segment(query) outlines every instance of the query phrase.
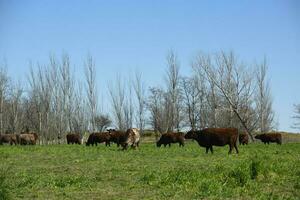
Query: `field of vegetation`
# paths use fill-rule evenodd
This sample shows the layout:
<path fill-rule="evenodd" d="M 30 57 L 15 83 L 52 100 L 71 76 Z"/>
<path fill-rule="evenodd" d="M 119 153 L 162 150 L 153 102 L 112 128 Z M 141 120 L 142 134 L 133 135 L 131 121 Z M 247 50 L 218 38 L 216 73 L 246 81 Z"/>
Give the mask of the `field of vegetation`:
<path fill-rule="evenodd" d="M 184 148 L 180 148 L 176 145 L 172 145 L 171 148 L 157 148 L 154 143 L 142 143 L 138 150 L 119 151 L 115 144 L 108 148 L 103 145 L 96 147 L 87 147 L 83 145 L 15 146 L 0 146 L 0 155 L 1 159 L 0 166 L 1 173 L 0 178 L 0 199 L 218 199 L 222 198 L 233 199 L 300 199 L 300 144 L 298 143 L 264 145 L 260 143 L 252 144 L 245 146 L 240 146 L 240 154 L 227 155 L 228 147 L 215 147 L 215 154 L 205 154 L 205 148 L 199 148 L 198 143 L 189 141 Z"/>

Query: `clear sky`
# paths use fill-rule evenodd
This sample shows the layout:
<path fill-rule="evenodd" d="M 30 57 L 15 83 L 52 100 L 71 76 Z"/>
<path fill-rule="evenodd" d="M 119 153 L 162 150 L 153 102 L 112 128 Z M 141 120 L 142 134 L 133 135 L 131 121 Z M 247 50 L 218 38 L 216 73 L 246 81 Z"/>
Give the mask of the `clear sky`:
<path fill-rule="evenodd" d="M 26 81 L 29 69 L 28 64 L 30 60 L 34 62 L 47 63 L 49 54 L 53 53 L 59 56 L 65 51 L 70 55 L 72 64 L 76 69 L 76 73 L 81 77 L 84 57 L 89 53 L 95 58 L 96 62 L 99 90 L 105 93 L 109 80 L 113 80 L 118 73 L 127 75 L 137 69 L 142 73 L 147 85 L 156 85 L 163 81 L 163 75 L 165 71 L 165 59 L 167 51 L 173 48 L 179 56 L 182 74 L 190 74 L 190 61 L 198 51 L 213 52 L 221 50 L 232 50 L 243 60 L 250 63 L 261 61 L 266 55 L 269 66 L 269 73 L 274 101 L 274 107 L 279 124 L 279 130 L 294 131 L 289 127 L 292 125 L 293 103 L 300 103 L 300 1 L 281 0 L 263 1 L 259 0 L 255 1 L 238 0 L 234 1 L 164 0 L 133 1 L 127 0 L 92 1 L 60 0 L 0 0 L 0 58 L 7 59 L 9 75 L 16 80 Z M 107 94 L 104 98 L 108 98 Z"/>

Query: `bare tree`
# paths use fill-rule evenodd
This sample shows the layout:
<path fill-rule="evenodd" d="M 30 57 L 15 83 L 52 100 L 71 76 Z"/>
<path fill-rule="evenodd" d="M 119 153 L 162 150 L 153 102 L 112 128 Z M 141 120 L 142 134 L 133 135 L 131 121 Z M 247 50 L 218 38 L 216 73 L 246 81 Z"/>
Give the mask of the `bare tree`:
<path fill-rule="evenodd" d="M 137 101 L 137 112 L 136 119 L 135 119 L 139 129 L 142 135 L 145 124 L 145 87 L 142 81 L 142 76 L 140 73 L 136 72 L 135 75 L 135 79 L 133 85 L 134 90 Z"/>
<path fill-rule="evenodd" d="M 125 125 L 125 129 L 132 128 L 133 124 L 134 106 L 133 108 L 132 88 L 131 81 L 129 81 L 130 84 L 126 86 L 128 86 L 127 91 L 125 98 L 125 103 L 123 108 L 124 118 Z"/>
<path fill-rule="evenodd" d="M 86 111 L 87 111 L 86 106 L 86 101 L 82 94 L 82 88 L 80 83 L 79 82 L 77 91 L 74 96 L 74 110 L 71 117 L 72 123 L 73 128 L 72 129 L 74 132 L 79 133 L 83 135 L 85 130 L 87 130 L 88 126 L 89 118 Z M 97 123 L 96 119 L 95 117 L 95 120 Z"/>
<path fill-rule="evenodd" d="M 52 82 L 50 76 L 50 72 L 46 66 L 42 67 L 41 65 L 38 65 L 38 70 L 36 76 L 37 81 L 37 85 L 35 86 L 37 90 L 36 90 L 38 97 L 38 101 L 37 101 L 39 109 L 39 133 L 41 134 L 42 142 L 45 143 L 50 139 L 49 128 L 50 128 L 49 117 L 51 109 L 52 90 L 53 89 L 52 84 Z"/>
<path fill-rule="evenodd" d="M 292 126 L 292 128 L 300 130 L 300 104 L 294 104 L 294 111 L 295 115 L 293 117 L 295 121 Z"/>
<path fill-rule="evenodd" d="M 200 120 L 200 114 L 201 113 L 197 112 L 199 107 L 200 107 L 198 99 L 200 98 L 200 90 L 197 89 L 197 79 L 194 77 L 188 78 L 190 77 L 184 77 L 186 78 L 182 78 L 182 86 L 184 93 L 184 99 L 185 109 L 187 112 L 188 120 L 192 129 L 192 130 L 196 130 L 197 126 L 197 122 L 198 124 Z"/>
<path fill-rule="evenodd" d="M 7 114 L 8 118 L 9 128 L 13 133 L 16 133 L 20 131 L 21 117 L 21 99 L 23 92 L 23 90 L 20 83 L 14 85 L 10 90 L 9 106 L 10 105 L 9 111 Z"/>
<path fill-rule="evenodd" d="M 259 114 L 258 118 L 259 122 L 259 129 L 261 133 L 267 132 L 273 129 L 274 127 L 274 112 L 272 108 L 272 100 L 269 83 L 267 79 L 267 66 L 266 59 L 264 59 L 263 63 L 259 65 L 257 71 L 256 70 L 257 91 L 255 99 L 256 101 L 256 110 L 257 110 Z"/>
<path fill-rule="evenodd" d="M 0 133 L 3 133 L 3 113 L 4 101 L 6 97 L 7 93 L 7 91 L 9 83 L 9 78 L 7 74 L 7 66 L 6 61 L 0 68 Z"/>
<path fill-rule="evenodd" d="M 233 115 L 234 113 L 238 120 L 242 125 L 243 127 L 251 137 L 253 141 L 252 135 L 248 126 L 247 125 L 245 117 L 242 113 L 242 98 L 252 96 L 246 93 L 251 92 L 252 82 L 252 76 L 248 74 L 248 70 L 243 64 L 238 62 L 238 61 L 232 52 L 228 54 L 221 52 L 215 57 L 215 61 L 213 63 L 210 57 L 205 55 L 199 55 L 198 60 L 198 67 L 202 68 L 207 76 L 208 81 L 218 88 L 224 99 L 223 109 L 228 113 L 228 126 L 235 126 Z"/>
<path fill-rule="evenodd" d="M 170 98 L 169 98 L 171 106 L 169 111 L 168 112 L 170 119 L 170 123 L 168 129 L 171 131 L 175 129 L 179 130 L 180 126 L 180 122 L 182 121 L 180 101 L 181 95 L 180 91 L 179 74 L 179 63 L 176 54 L 172 51 L 171 50 L 167 56 L 167 75 L 166 77 L 167 91 Z"/>
<path fill-rule="evenodd" d="M 98 131 L 102 132 L 103 131 L 109 126 L 110 126 L 110 125 L 112 122 L 109 117 L 108 115 L 97 115 L 95 119 L 96 125 L 98 129 Z"/>
<path fill-rule="evenodd" d="M 72 104 L 73 96 L 74 84 L 70 70 L 70 59 L 68 55 L 66 54 L 65 53 L 62 57 L 62 63 L 60 69 L 60 85 L 62 93 L 61 99 L 62 101 L 63 115 L 64 123 L 66 127 L 66 130 L 71 131 L 71 124 Z"/>
<path fill-rule="evenodd" d="M 64 133 L 66 129 L 64 118 L 64 114 L 63 110 L 64 106 L 64 101 L 62 89 L 63 89 L 62 78 L 62 74 L 61 72 L 63 71 L 61 65 L 54 55 L 50 55 L 50 65 L 49 67 L 51 71 L 50 75 L 53 89 L 52 110 L 52 117 L 51 124 L 53 133 L 55 133 L 55 141 L 56 139 L 59 144 L 62 138 Z"/>
<path fill-rule="evenodd" d="M 154 88 L 150 88 L 150 95 L 148 101 L 148 105 L 147 105 L 150 112 L 150 123 L 156 134 L 157 133 L 161 133 L 161 134 L 166 132 L 169 131 L 170 127 L 170 121 L 169 112 L 171 108 L 171 102 L 169 98 L 170 97 L 167 92 L 163 91 L 162 89 L 153 87 Z"/>
<path fill-rule="evenodd" d="M 121 82 L 121 78 L 118 74 L 114 85 L 110 83 L 108 86 L 109 92 L 111 99 L 113 115 L 114 115 L 116 126 L 117 124 L 118 129 L 123 130 L 127 129 L 126 128 L 126 125 L 124 113 L 125 95 L 125 88 L 123 87 L 123 83 Z"/>
<path fill-rule="evenodd" d="M 95 131 L 96 128 L 95 119 L 97 111 L 97 97 L 96 78 L 96 73 L 95 64 L 93 59 L 92 56 L 89 55 L 87 58 L 85 65 L 85 73 L 87 85 L 87 94 L 89 109 L 90 118 L 91 123 L 92 131 Z"/>

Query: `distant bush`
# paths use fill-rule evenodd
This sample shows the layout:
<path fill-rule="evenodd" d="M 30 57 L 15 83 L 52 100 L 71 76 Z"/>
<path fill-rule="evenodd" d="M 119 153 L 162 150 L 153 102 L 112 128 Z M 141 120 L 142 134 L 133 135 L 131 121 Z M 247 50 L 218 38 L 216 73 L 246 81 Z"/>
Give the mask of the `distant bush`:
<path fill-rule="evenodd" d="M 152 130 L 144 130 L 143 133 L 142 137 L 143 136 L 147 137 L 154 136 L 155 136 L 155 132 Z"/>

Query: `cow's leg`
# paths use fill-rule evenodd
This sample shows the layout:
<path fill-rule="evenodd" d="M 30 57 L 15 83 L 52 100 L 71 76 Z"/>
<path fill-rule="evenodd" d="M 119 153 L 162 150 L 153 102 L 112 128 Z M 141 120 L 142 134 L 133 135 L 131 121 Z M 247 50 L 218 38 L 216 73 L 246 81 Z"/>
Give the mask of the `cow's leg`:
<path fill-rule="evenodd" d="M 213 155 L 213 146 L 210 146 L 210 150 Z"/>
<path fill-rule="evenodd" d="M 281 145 L 281 142 L 278 138 L 277 143 L 277 144 Z"/>
<path fill-rule="evenodd" d="M 207 155 L 210 148 L 208 145 L 206 148 L 206 153 Z"/>
<path fill-rule="evenodd" d="M 164 147 L 168 146 L 166 145 L 168 144 L 164 144 Z"/>
<path fill-rule="evenodd" d="M 229 144 L 230 149 L 228 153 L 229 154 L 233 153 L 232 152 L 232 146 L 233 145 Z"/>
<path fill-rule="evenodd" d="M 127 150 L 127 144 L 122 144 L 123 148 L 123 150 Z"/>
<path fill-rule="evenodd" d="M 234 143 L 234 147 L 236 151 L 237 155 L 239 153 L 238 150 L 237 145 L 238 144 Z"/>
<path fill-rule="evenodd" d="M 171 143 L 169 143 L 169 147 L 171 147 Z"/>

